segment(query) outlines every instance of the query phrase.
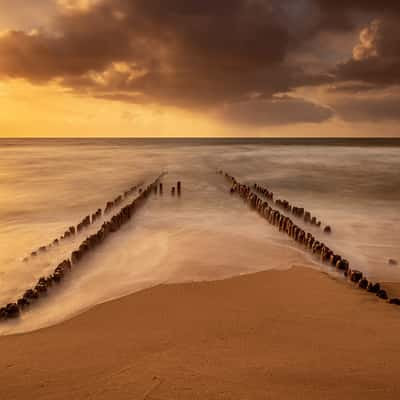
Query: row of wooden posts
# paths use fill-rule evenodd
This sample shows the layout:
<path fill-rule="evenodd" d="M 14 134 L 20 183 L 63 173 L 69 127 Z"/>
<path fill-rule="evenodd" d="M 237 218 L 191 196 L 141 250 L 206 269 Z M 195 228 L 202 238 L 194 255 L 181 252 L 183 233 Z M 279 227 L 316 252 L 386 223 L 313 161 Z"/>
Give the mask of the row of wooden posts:
<path fill-rule="evenodd" d="M 176 187 L 174 186 L 171 187 L 171 195 L 174 196 L 175 196 L 176 193 L 179 196 L 181 196 L 182 190 L 182 185 L 181 181 L 179 181 L 176 183 Z M 163 185 L 162 183 L 158 186 L 160 187 L 155 187 L 154 190 L 155 194 L 160 193 L 158 194 L 163 195 Z"/>
<path fill-rule="evenodd" d="M 323 263 L 329 264 L 333 267 L 342 272 L 353 283 L 384 300 L 386 300 L 391 304 L 400 305 L 400 299 L 396 298 L 389 299 L 386 291 L 382 288 L 380 283 L 369 281 L 361 271 L 351 268 L 349 262 L 340 255 L 331 250 L 327 245 L 322 242 L 317 240 L 311 233 L 307 232 L 293 222 L 291 219 L 269 205 L 268 202 L 259 197 L 248 185 L 241 184 L 232 176 L 221 170 L 217 172 L 225 177 L 231 185 L 230 194 L 237 194 L 247 203 L 272 225 L 276 226 L 281 232 L 285 233 L 317 257 Z M 273 196 L 269 195 L 272 201 Z"/>
<path fill-rule="evenodd" d="M 55 268 L 52 274 L 46 277 L 41 277 L 33 287 L 25 291 L 23 295 L 14 303 L 10 303 L 0 309 L 0 320 L 5 320 L 18 317 L 20 313 L 45 294 L 56 284 L 60 283 L 71 269 L 79 264 L 84 257 L 92 250 L 97 247 L 111 234 L 117 231 L 132 218 L 136 211 L 154 191 L 158 186 L 162 192 L 162 183 L 159 182 L 165 174 L 164 173 L 159 176 L 143 190 L 139 189 L 139 195 L 130 203 L 124 207 L 108 221 L 103 223 L 99 230 L 85 239 L 80 245 L 78 249 L 72 252 L 70 258 L 63 261 Z"/>
<path fill-rule="evenodd" d="M 311 212 L 305 210 L 305 208 L 292 205 L 289 201 L 282 199 L 278 199 L 274 200 L 274 193 L 266 188 L 256 183 L 254 185 L 254 189 L 257 193 L 261 194 L 269 200 L 274 201 L 276 206 L 284 211 L 289 212 L 293 215 L 304 220 L 305 223 L 309 223 L 318 227 L 321 227 L 321 222 L 316 216 L 312 216 Z M 328 224 L 324 228 L 324 233 L 331 233 L 332 229 Z"/>
<path fill-rule="evenodd" d="M 36 257 L 40 254 L 45 252 L 54 247 L 59 245 L 59 243 L 70 237 L 74 236 L 75 234 L 80 232 L 94 223 L 102 216 L 102 209 L 100 208 L 95 212 L 86 216 L 76 226 L 71 226 L 65 231 L 63 235 L 58 238 L 54 239 L 52 243 L 39 247 L 36 251 L 31 252 L 30 256 L 25 257 L 22 261 L 26 262 L 31 258 Z M 144 183 L 140 183 L 140 184 L 132 186 L 121 195 L 117 197 L 113 200 L 107 202 L 104 210 L 104 214 L 107 214 L 113 209 L 120 204 L 123 200 L 135 192 Z"/>

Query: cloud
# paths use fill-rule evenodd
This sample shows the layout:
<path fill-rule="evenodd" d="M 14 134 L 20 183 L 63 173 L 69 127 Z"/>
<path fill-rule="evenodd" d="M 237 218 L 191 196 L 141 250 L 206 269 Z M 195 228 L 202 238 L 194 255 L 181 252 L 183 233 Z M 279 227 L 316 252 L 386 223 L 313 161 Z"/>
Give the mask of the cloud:
<path fill-rule="evenodd" d="M 400 27 L 397 18 L 387 17 L 386 18 L 373 20 L 368 26 L 361 30 L 359 42 L 353 49 L 353 57 L 346 62 L 339 64 L 336 71 L 337 79 L 342 81 L 355 80 L 383 86 L 400 84 Z"/>
<path fill-rule="evenodd" d="M 0 31 L 11 28 L 18 29 L 24 29 L 28 31 L 34 28 L 37 28 L 49 23 L 52 17 L 57 11 L 55 0 L 40 0 L 40 6 L 38 1 L 26 0 L 0 0 Z"/>
<path fill-rule="evenodd" d="M 167 3 L 159 0 L 90 0 L 58 0 L 61 10 L 54 22 L 51 31 L 40 30 L 34 35 L 18 30 L 10 31 L 0 38 L 0 77 L 23 78 L 35 82 L 42 82 L 56 79 L 63 85 L 98 96 L 123 96 L 130 98 L 133 91 L 135 98 L 147 102 L 171 103 L 184 107 L 202 108 L 229 101 L 238 101 L 254 91 L 270 96 L 280 92 L 286 92 L 299 85 L 317 83 L 326 79 L 324 75 L 305 74 L 301 66 L 287 62 L 287 51 L 294 43 L 294 32 L 287 30 L 287 21 L 294 12 L 292 8 L 283 9 L 278 6 L 279 2 L 268 2 L 257 0 L 220 0 L 216 2 L 209 0 L 171 0 Z M 129 65 L 129 71 L 114 70 L 114 65 Z"/>
<path fill-rule="evenodd" d="M 266 126 L 283 125 L 301 123 L 320 123 L 329 120 L 334 114 L 333 110 L 327 107 L 308 101 L 304 99 L 286 96 L 269 99 L 256 99 L 230 104 L 221 109 L 219 115 L 225 119 L 235 123 L 253 126 Z"/>
<path fill-rule="evenodd" d="M 57 5 L 64 11 L 71 12 L 80 12 L 85 11 L 85 12 L 89 11 L 103 0 L 56 0 Z"/>
<path fill-rule="evenodd" d="M 327 93 L 346 94 L 354 94 L 377 90 L 379 90 L 379 86 L 371 83 L 359 81 L 346 81 L 342 82 L 335 82 L 327 87 L 326 90 Z"/>
<path fill-rule="evenodd" d="M 379 95 L 364 97 L 350 97 L 341 99 L 332 104 L 336 111 L 339 117 L 348 122 L 371 122 L 378 123 L 390 121 L 400 121 L 400 94 L 388 94 L 384 95 Z"/>
<path fill-rule="evenodd" d="M 288 1 L 268 0 L 53 0 L 51 11 L 55 15 L 51 23 L 34 31 L 19 29 L 10 30 L 0 35 L 0 79 L 22 78 L 38 84 L 54 81 L 74 91 L 98 98 L 136 103 L 171 105 L 187 109 L 213 112 L 219 110 L 221 117 L 248 123 L 254 117 L 255 124 L 278 125 L 283 123 L 320 122 L 330 118 L 332 109 L 301 99 L 281 95 L 303 86 L 316 86 L 337 81 L 337 88 L 345 82 L 376 85 L 397 83 L 399 78 L 399 47 L 395 39 L 400 32 L 395 23 L 390 23 L 384 8 L 397 13 L 400 9 L 397 2 L 386 0 L 380 2 L 311 0 Z M 351 58 L 335 67 L 338 55 L 333 46 L 321 49 L 322 38 L 338 35 L 346 39 L 348 33 L 360 28 L 360 23 L 364 24 L 359 41 L 355 46 Z M 365 27 L 366 15 L 375 17 L 375 22 Z M 333 65 L 329 70 L 325 63 L 318 63 L 318 57 L 322 57 Z"/>

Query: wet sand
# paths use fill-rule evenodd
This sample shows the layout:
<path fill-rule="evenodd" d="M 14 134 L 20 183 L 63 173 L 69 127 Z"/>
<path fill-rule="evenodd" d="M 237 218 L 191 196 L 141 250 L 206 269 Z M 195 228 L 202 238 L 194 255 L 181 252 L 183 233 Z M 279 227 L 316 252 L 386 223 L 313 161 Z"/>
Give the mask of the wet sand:
<path fill-rule="evenodd" d="M 61 324 L 28 334 L 0 337 L 0 399 L 130 399 L 377 399 L 397 399 L 400 395 L 400 308 L 389 305 L 364 291 L 354 288 L 349 283 L 300 265 L 288 271 L 269 271 L 212 282 L 161 285 L 102 305 Z M 394 284 L 390 291 L 399 290 Z"/>

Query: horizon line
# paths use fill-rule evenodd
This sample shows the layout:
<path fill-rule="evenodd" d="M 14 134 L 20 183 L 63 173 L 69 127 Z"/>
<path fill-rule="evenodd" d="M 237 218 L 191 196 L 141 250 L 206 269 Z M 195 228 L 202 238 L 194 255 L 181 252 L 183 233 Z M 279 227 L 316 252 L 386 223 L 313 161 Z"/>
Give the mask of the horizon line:
<path fill-rule="evenodd" d="M 201 139 L 199 140 L 208 139 L 216 140 L 221 139 L 239 139 L 252 140 L 273 139 L 296 140 L 319 140 L 324 139 L 331 140 L 329 139 L 350 140 L 364 140 L 362 139 L 373 140 L 377 139 L 380 140 L 400 140 L 400 136 L 319 136 L 315 137 L 301 136 L 296 137 L 278 136 L 264 136 L 260 137 L 256 136 L 185 136 L 170 137 L 162 136 L 81 136 L 25 136 L 16 136 L 4 137 L 0 136 L 0 140 L 10 140 L 19 139 L 23 140 L 30 139 L 43 139 L 47 140 L 64 139 L 79 139 L 90 140 L 107 139 L 128 140 L 132 139 L 151 140 L 155 139 L 162 140 Z"/>

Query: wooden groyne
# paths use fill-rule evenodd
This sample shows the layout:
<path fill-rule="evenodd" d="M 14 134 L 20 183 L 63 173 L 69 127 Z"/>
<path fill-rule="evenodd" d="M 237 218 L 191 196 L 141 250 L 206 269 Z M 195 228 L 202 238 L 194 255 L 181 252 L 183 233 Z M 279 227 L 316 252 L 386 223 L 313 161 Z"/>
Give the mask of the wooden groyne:
<path fill-rule="evenodd" d="M 116 232 L 133 217 L 136 211 L 149 197 L 154 192 L 154 188 L 156 188 L 165 174 L 163 172 L 150 184 L 130 203 L 124 207 L 108 221 L 103 223 L 99 230 L 95 233 L 89 236 L 80 244 L 79 248 L 72 252 L 70 258 L 65 260 L 58 264 L 51 275 L 45 277 L 41 277 L 32 288 L 27 289 L 21 297 L 15 303 L 9 303 L 0 309 L 0 320 L 5 320 L 18 317 L 20 313 L 28 308 L 37 300 L 47 294 L 50 289 L 60 283 L 71 270 L 75 267 L 92 251 L 106 240 L 112 233 Z"/>
<path fill-rule="evenodd" d="M 299 226 L 289 217 L 284 215 L 278 210 L 273 208 L 269 203 L 258 196 L 248 185 L 240 184 L 234 177 L 223 171 L 218 171 L 218 173 L 224 176 L 230 185 L 230 194 L 237 194 L 253 209 L 257 211 L 259 215 L 265 219 L 272 225 L 278 228 L 280 232 L 284 233 L 287 235 L 308 251 L 318 258 L 321 263 L 330 265 L 346 276 L 352 282 L 360 288 L 372 293 L 391 304 L 400 305 L 400 299 L 396 298 L 389 299 L 386 291 L 382 288 L 380 283 L 369 281 L 365 275 L 360 270 L 351 268 L 348 260 L 344 259 L 341 255 L 335 252 L 327 246 L 324 242 L 320 241 L 309 232 L 307 232 Z M 270 200 L 273 200 L 273 192 L 262 192 L 268 194 Z"/>
<path fill-rule="evenodd" d="M 102 217 L 102 209 L 100 208 L 93 213 L 86 216 L 75 226 L 71 226 L 65 231 L 63 235 L 58 238 L 54 239 L 50 244 L 41 246 L 36 250 L 31 252 L 31 254 L 23 259 L 24 262 L 28 262 L 30 258 L 36 257 L 41 254 L 59 245 L 62 241 L 75 235 L 81 232 Z M 113 200 L 107 202 L 104 211 L 104 215 L 108 214 L 116 207 L 121 204 L 123 200 L 134 193 L 137 189 L 143 185 L 143 183 L 141 183 L 131 187 L 122 194 L 124 195 L 120 195 Z"/>
<path fill-rule="evenodd" d="M 312 224 L 317 227 L 321 227 L 322 223 L 316 216 L 313 216 L 311 212 L 307 210 L 303 207 L 296 206 L 292 204 L 287 200 L 283 199 L 274 199 L 274 193 L 268 189 L 256 183 L 254 186 L 254 190 L 258 193 L 264 196 L 267 200 L 274 201 L 275 205 L 280 209 L 292 214 L 294 216 L 301 219 L 306 223 Z M 323 230 L 324 232 L 328 234 L 332 232 L 332 229 L 330 225 L 326 225 Z"/>

